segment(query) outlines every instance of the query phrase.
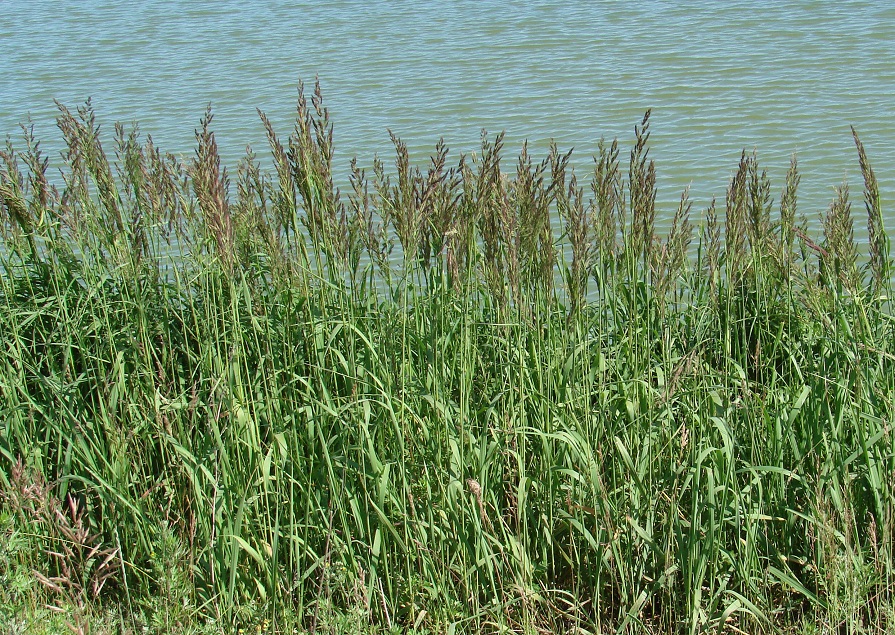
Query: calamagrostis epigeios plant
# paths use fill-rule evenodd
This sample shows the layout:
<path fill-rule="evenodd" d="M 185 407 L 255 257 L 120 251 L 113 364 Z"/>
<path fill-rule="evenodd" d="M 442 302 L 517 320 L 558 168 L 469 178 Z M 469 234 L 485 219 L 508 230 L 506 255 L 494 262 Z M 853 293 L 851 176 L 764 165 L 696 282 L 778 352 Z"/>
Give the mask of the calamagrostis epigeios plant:
<path fill-rule="evenodd" d="M 38 259 L 33 233 L 34 229 L 34 222 L 26 200 L 26 179 L 18 167 L 17 154 L 8 139 L 7 146 L 0 154 L 3 164 L 0 168 L 0 220 L 3 226 L 4 239 L 11 244 L 15 244 L 17 238 L 24 237 L 29 246 L 31 258 Z"/>
<path fill-rule="evenodd" d="M 877 292 L 890 284 L 891 264 L 889 259 L 890 249 L 889 241 L 884 229 L 879 188 L 875 174 L 866 154 L 866 150 L 855 129 L 851 127 L 852 135 L 858 151 L 859 163 L 864 182 L 864 199 L 867 216 L 868 239 L 870 259 L 869 263 L 874 287 Z"/>
<path fill-rule="evenodd" d="M 283 146 L 266 114 L 259 109 L 258 113 L 265 131 L 270 149 L 277 178 L 278 187 L 272 199 L 272 203 L 277 223 L 277 232 L 283 232 L 287 240 L 298 230 L 298 207 L 296 199 L 296 189 L 292 166 L 286 150 Z"/>
<path fill-rule="evenodd" d="M 635 144 L 631 152 L 629 171 L 629 182 L 631 221 L 631 235 L 630 246 L 634 260 L 643 259 L 645 270 L 648 265 L 655 237 L 656 198 L 657 194 L 655 165 L 653 160 L 649 159 L 649 119 L 652 111 L 647 110 L 639 126 L 635 126 Z"/>
<path fill-rule="evenodd" d="M 107 158 L 104 152 L 99 138 L 100 130 L 95 121 L 95 114 L 89 99 L 84 106 L 77 108 L 77 117 L 63 105 L 57 102 L 60 113 L 56 123 L 62 132 L 66 143 L 65 159 L 70 169 L 66 181 L 66 193 L 70 201 L 79 201 L 85 203 L 93 200 L 90 196 L 90 181 L 92 183 L 101 206 L 100 215 L 96 215 L 88 212 L 93 227 L 101 227 L 105 245 L 111 247 L 115 245 L 120 237 L 125 236 L 125 225 L 119 203 L 119 197 L 116 184 Z"/>
<path fill-rule="evenodd" d="M 311 100 L 310 108 L 304 93 L 304 86 L 300 83 L 297 104 L 296 123 L 289 141 L 288 157 L 293 181 L 301 197 L 304 214 L 301 218 L 308 231 L 312 247 L 317 250 L 317 267 L 327 267 L 332 280 L 339 279 L 341 268 L 348 262 L 349 244 L 350 240 L 347 213 L 340 200 L 339 190 L 334 186 L 332 171 L 333 143 L 333 129 L 328 109 L 324 107 L 320 84 L 317 80 Z M 281 189 L 284 193 L 284 205 L 288 205 L 288 184 L 282 182 Z"/>
<path fill-rule="evenodd" d="M 824 247 L 825 251 L 822 256 L 822 262 L 825 274 L 833 285 L 838 279 L 848 291 L 853 292 L 857 289 L 858 273 L 856 268 L 857 256 L 857 250 L 854 240 L 853 220 L 851 214 L 851 204 L 849 200 L 849 189 L 846 183 L 836 189 L 836 197 L 823 218 Z"/>
<path fill-rule="evenodd" d="M 705 212 L 706 221 L 703 231 L 702 240 L 705 247 L 704 261 L 705 265 L 704 271 L 709 283 L 710 296 L 716 299 L 720 273 L 720 262 L 722 250 L 721 239 L 721 230 L 716 209 L 716 201 L 714 197 Z"/>
<path fill-rule="evenodd" d="M 516 176 L 511 185 L 511 206 L 518 219 L 518 248 L 508 244 L 508 248 L 517 252 L 513 257 L 519 260 L 519 282 L 517 289 L 519 298 L 528 290 L 546 289 L 544 272 L 549 269 L 551 278 L 554 254 L 550 214 L 550 208 L 552 197 L 552 187 L 545 183 L 546 174 L 551 162 L 550 155 L 535 165 L 525 143 L 522 148 L 517 164 Z"/>
<path fill-rule="evenodd" d="M 748 189 L 752 158 L 743 151 L 737 170 L 732 178 L 727 190 L 725 214 L 725 252 L 727 275 L 732 284 L 737 283 L 742 279 L 748 265 L 746 248 L 749 229 L 747 228 L 750 202 Z"/>
<path fill-rule="evenodd" d="M 780 237 L 779 241 L 780 249 L 779 266 L 783 280 L 789 279 L 795 256 L 794 247 L 797 206 L 797 190 L 801 177 L 799 173 L 796 156 L 793 155 L 787 172 L 785 184 L 780 201 Z"/>
<path fill-rule="evenodd" d="M 197 150 L 189 169 L 194 192 L 206 229 L 214 243 L 217 253 L 225 267 L 230 268 L 234 263 L 234 231 L 229 202 L 229 181 L 226 168 L 222 168 L 215 136 L 210 127 L 214 116 L 209 105 L 201 121 L 200 128 L 196 130 Z"/>
<path fill-rule="evenodd" d="M 619 165 L 619 151 L 617 138 L 607 147 L 604 139 L 600 138 L 591 187 L 593 197 L 592 214 L 592 222 L 596 238 L 597 257 L 604 268 L 616 259 L 618 248 L 618 231 L 624 227 L 624 198 L 622 181 Z"/>
<path fill-rule="evenodd" d="M 481 156 L 477 158 L 478 171 L 475 175 L 474 190 L 474 207 L 478 210 L 477 223 L 482 243 L 482 267 L 487 285 L 498 306 L 503 305 L 505 300 L 503 261 L 504 254 L 501 249 L 501 218 L 507 195 L 507 183 L 501 171 L 501 163 L 504 138 L 504 133 L 497 134 L 493 142 L 488 139 L 487 132 L 482 130 Z"/>
<path fill-rule="evenodd" d="M 421 242 L 419 250 L 419 259 L 427 271 L 433 264 L 432 260 L 443 253 L 446 237 L 455 229 L 457 204 L 459 196 L 459 175 L 456 168 L 447 168 L 448 149 L 443 139 L 440 139 L 436 145 L 434 154 L 430 157 L 430 164 L 425 177 L 420 183 L 417 194 L 417 201 L 423 221 L 421 231 Z"/>
<path fill-rule="evenodd" d="M 592 216 L 585 207 L 583 189 L 579 187 L 575 173 L 572 170 L 568 187 L 558 199 L 557 203 L 565 223 L 565 232 L 573 255 L 567 283 L 572 314 L 577 313 L 584 304 L 587 292 L 587 283 L 595 257 L 594 232 L 592 224 Z"/>
<path fill-rule="evenodd" d="M 676 281 L 678 276 L 682 273 L 689 257 L 689 249 L 692 239 L 692 226 L 689 219 L 692 203 L 689 199 L 689 186 L 683 192 L 677 209 L 672 219 L 672 224 L 667 238 L 654 253 L 652 266 L 656 297 L 660 299 L 660 309 L 664 310 L 664 301 L 667 294 L 677 286 Z"/>

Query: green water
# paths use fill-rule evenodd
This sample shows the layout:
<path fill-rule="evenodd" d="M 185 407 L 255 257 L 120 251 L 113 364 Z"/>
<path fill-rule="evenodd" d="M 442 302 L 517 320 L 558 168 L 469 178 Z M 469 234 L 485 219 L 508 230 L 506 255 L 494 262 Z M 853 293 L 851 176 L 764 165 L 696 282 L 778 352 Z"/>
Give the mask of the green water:
<path fill-rule="evenodd" d="M 591 170 L 591 156 L 601 135 L 630 144 L 634 125 L 648 107 L 653 109 L 653 153 L 659 174 L 659 199 L 668 214 L 688 183 L 697 209 L 721 197 L 742 150 L 755 148 L 769 171 L 778 198 L 789 157 L 796 152 L 803 173 L 799 209 L 812 219 L 829 204 L 833 187 L 848 179 L 860 210 L 860 175 L 848 125 L 860 131 L 880 180 L 884 204 L 891 219 L 895 186 L 895 125 L 891 117 L 895 85 L 895 3 L 869 2 L 531 2 L 510 4 L 491 0 L 426 2 L 188 2 L 182 1 L 80 2 L 4 0 L 0 22 L 0 133 L 17 136 L 17 125 L 30 115 L 46 148 L 59 150 L 53 98 L 74 107 L 91 96 L 111 148 L 112 123 L 137 121 L 165 150 L 188 155 L 193 149 L 193 132 L 207 103 L 214 105 L 216 133 L 227 163 L 233 167 L 248 143 L 263 152 L 264 134 L 254 108 L 264 109 L 284 136 L 290 131 L 297 81 L 319 75 L 335 125 L 337 173 L 347 177 L 349 157 L 357 154 L 363 166 L 390 150 L 387 128 L 404 138 L 416 160 L 423 163 L 440 135 L 457 154 L 476 150 L 481 129 L 507 132 L 507 148 L 515 153 L 526 137 L 540 154 L 553 137 L 562 148 L 574 147 L 578 174 Z"/>

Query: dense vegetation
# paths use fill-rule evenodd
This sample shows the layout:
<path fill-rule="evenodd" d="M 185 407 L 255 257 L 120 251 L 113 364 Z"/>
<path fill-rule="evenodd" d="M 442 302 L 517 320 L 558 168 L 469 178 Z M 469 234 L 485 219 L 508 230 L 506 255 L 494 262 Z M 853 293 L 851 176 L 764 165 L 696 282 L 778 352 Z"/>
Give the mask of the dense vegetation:
<path fill-rule="evenodd" d="M 799 176 L 794 159 L 778 202 L 754 154 L 743 153 L 724 200 L 692 224 L 686 191 L 664 237 L 657 236 L 655 169 L 648 155 L 649 112 L 637 128 L 629 163 L 615 142 L 602 144 L 586 188 L 556 147 L 539 163 L 523 148 L 515 166 L 503 161 L 502 136 L 484 137 L 480 152 L 452 161 L 441 143 L 424 169 L 413 167 L 399 138 L 393 171 L 376 159 L 369 175 L 352 163 L 348 194 L 333 187 L 331 126 L 317 90 L 309 101 L 300 93 L 294 132 L 282 142 L 264 116 L 274 171 L 265 174 L 251 153 L 239 164 L 233 186 L 220 162 L 208 111 L 198 131 L 195 158 L 180 162 L 134 131 L 116 126 L 113 156 L 104 152 L 90 104 L 72 113 L 61 105 L 58 123 L 66 143 L 61 181 L 53 184 L 45 155 L 27 127 L 21 147 L 0 152 L 0 487 L 0 619 L 11 631 L 44 628 L 178 632 L 191 630 L 517 632 L 768 632 L 792 628 L 830 632 L 885 632 L 895 626 L 895 457 L 891 419 L 895 394 L 895 324 L 891 313 L 892 271 L 876 179 L 856 133 L 869 239 L 856 247 L 848 187 L 839 188 L 814 239 L 796 207 Z"/>

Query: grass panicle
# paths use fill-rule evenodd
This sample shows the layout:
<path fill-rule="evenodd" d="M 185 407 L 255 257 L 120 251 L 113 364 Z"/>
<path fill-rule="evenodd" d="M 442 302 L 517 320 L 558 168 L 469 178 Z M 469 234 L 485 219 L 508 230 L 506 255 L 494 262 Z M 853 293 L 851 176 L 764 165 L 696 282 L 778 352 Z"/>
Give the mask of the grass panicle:
<path fill-rule="evenodd" d="M 864 198 L 867 215 L 868 241 L 870 259 L 869 264 L 877 290 L 889 288 L 891 268 L 890 255 L 890 244 L 884 228 L 880 193 L 876 177 L 868 158 L 863 144 L 860 140 L 856 131 L 853 126 L 851 130 L 858 153 L 859 163 L 864 182 Z"/>

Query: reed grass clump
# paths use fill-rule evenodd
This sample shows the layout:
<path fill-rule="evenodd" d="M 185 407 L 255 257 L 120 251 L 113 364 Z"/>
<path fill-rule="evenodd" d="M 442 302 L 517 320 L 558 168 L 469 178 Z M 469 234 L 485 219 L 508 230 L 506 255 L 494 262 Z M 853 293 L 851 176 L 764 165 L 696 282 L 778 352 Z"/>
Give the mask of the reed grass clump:
<path fill-rule="evenodd" d="M 411 165 L 407 148 L 394 134 L 395 170 L 376 158 L 368 171 L 353 161 L 344 196 L 333 173 L 332 127 L 318 85 L 309 101 L 300 90 L 295 128 L 285 144 L 262 113 L 274 171 L 262 171 L 252 150 L 230 174 L 220 163 L 210 109 L 199 124 L 195 157 L 185 162 L 162 152 L 138 131 L 116 127 L 114 158 L 106 154 L 90 103 L 74 112 L 60 106 L 59 124 L 66 146 L 60 185 L 50 183 L 48 163 L 29 127 L 19 150 L 10 142 L 0 154 L 0 444 L 1 616 L 21 621 L 21 606 L 69 612 L 74 629 L 113 609 L 124 628 L 171 632 L 192 628 L 326 631 L 539 632 L 888 632 L 895 624 L 895 456 L 891 417 L 895 388 L 895 328 L 891 308 L 891 264 L 879 190 L 863 145 L 855 132 L 869 233 L 866 258 L 855 241 L 848 186 L 840 187 L 815 242 L 797 212 L 798 168 L 794 159 L 776 208 L 771 184 L 754 154 L 743 154 L 724 199 L 695 220 L 686 190 L 675 210 L 659 210 L 649 144 L 649 112 L 639 124 L 625 179 L 618 142 L 601 143 L 588 185 L 580 185 L 570 157 L 555 147 L 538 163 L 524 145 L 513 172 L 505 172 L 503 135 L 483 136 L 480 153 L 453 159 L 442 141 L 424 170 Z M 656 235 L 659 214 L 672 218 L 669 235 Z"/>

